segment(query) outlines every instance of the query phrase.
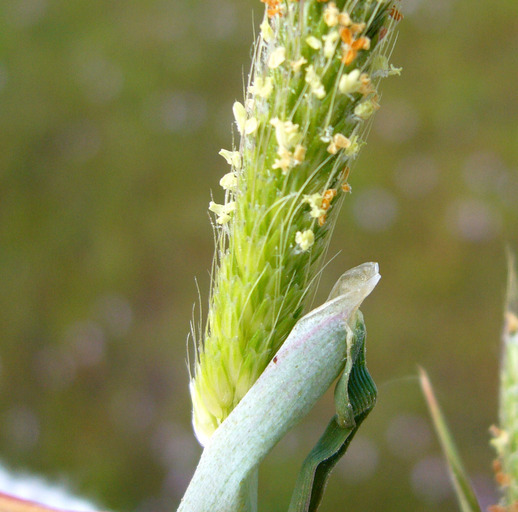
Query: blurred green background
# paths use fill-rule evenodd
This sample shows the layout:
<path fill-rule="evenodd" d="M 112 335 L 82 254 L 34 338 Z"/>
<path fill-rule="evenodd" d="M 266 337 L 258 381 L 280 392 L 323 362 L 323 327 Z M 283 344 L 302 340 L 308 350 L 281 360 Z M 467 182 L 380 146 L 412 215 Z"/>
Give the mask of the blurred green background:
<path fill-rule="evenodd" d="M 0 12 L 0 460 L 15 470 L 29 470 L 63 482 L 107 509 L 144 512 L 175 510 L 201 453 L 191 433 L 186 344 L 193 303 L 197 302 L 196 275 L 205 306 L 213 247 L 207 208 L 211 195 L 221 196 L 218 180 L 227 169 L 218 149 L 230 147 L 231 104 L 242 97 L 243 81 L 248 72 L 253 31 L 264 9 L 258 0 L 2 0 Z M 496 421 L 499 345 L 506 275 L 505 244 L 518 249 L 518 3 L 514 0 L 407 0 L 393 62 L 404 67 L 403 75 L 384 82 L 382 108 L 375 120 L 369 142 L 351 176 L 353 193 L 346 202 L 329 253 L 336 256 L 326 269 L 317 299 L 321 301 L 342 271 L 364 261 L 379 261 L 383 280 L 363 309 L 369 331 L 369 367 L 379 387 L 379 403 L 332 477 L 322 510 L 447 511 L 457 510 L 415 376 L 417 362 L 428 369 L 484 505 L 495 501 L 487 427 Z M 271 454 L 261 470 L 261 511 L 285 511 L 298 465 L 333 413 L 331 394 Z"/>

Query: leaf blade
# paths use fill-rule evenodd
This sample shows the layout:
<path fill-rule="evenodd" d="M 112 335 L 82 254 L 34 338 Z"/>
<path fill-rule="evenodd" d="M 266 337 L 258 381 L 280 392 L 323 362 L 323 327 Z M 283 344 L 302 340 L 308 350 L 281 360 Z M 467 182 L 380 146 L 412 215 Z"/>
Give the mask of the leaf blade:
<path fill-rule="evenodd" d="M 423 394 L 426 400 L 431 417 L 445 457 L 447 462 L 451 479 L 455 489 L 460 508 L 462 512 L 481 512 L 481 509 L 469 479 L 465 470 L 453 439 L 445 421 L 438 402 L 433 391 L 433 388 L 427 374 L 423 368 L 419 368 L 420 376 L 420 382 Z"/>

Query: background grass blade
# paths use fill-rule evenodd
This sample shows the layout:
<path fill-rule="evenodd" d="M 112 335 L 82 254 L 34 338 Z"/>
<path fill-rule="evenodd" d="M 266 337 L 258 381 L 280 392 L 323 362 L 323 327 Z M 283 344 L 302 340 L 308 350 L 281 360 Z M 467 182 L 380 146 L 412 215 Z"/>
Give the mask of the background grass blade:
<path fill-rule="evenodd" d="M 448 464 L 450 473 L 460 506 L 461 512 L 481 512 L 481 509 L 458 453 L 452 437 L 447 426 L 433 391 L 431 383 L 425 371 L 420 367 L 420 379 L 422 390 L 426 400 L 438 436 L 445 456 Z"/>

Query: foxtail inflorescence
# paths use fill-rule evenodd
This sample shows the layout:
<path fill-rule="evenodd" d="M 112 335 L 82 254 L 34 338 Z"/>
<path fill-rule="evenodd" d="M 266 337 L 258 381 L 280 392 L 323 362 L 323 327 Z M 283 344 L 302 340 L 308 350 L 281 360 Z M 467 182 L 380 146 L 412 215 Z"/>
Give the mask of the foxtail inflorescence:
<path fill-rule="evenodd" d="M 216 251 L 208 316 L 204 332 L 198 334 L 194 376 L 190 385 L 193 404 L 193 423 L 197 437 L 203 445 L 255 382 L 303 312 L 305 299 L 321 268 L 334 220 L 344 197 L 352 191 L 348 181 L 351 166 L 363 144 L 369 120 L 379 106 L 378 84 L 381 78 L 401 72 L 387 61 L 392 48 L 394 28 L 401 16 L 394 3 L 381 0 L 262 0 L 266 7 L 244 102 L 235 102 L 233 110 L 240 141 L 239 147 L 219 152 L 231 167 L 219 182 L 225 192 L 223 203 L 210 202 L 209 210 L 215 214 Z"/>

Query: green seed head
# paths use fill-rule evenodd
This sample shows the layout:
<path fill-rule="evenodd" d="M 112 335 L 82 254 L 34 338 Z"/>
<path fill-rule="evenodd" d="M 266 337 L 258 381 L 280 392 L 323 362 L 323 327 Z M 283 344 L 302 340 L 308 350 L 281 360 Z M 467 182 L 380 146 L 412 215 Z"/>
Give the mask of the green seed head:
<path fill-rule="evenodd" d="M 392 49 L 392 36 L 399 13 L 384 0 L 354 0 L 331 2 L 319 0 L 262 0 L 267 4 L 244 102 L 235 102 L 233 109 L 240 140 L 239 148 L 220 152 L 231 167 L 220 183 L 225 192 L 222 204 L 211 203 L 208 209 L 214 213 L 217 238 L 216 255 L 206 328 L 198 345 L 191 391 L 194 429 L 200 442 L 205 444 L 213 432 L 239 402 L 262 372 L 303 312 L 305 299 L 320 270 L 335 218 L 343 199 L 351 190 L 348 181 L 350 168 L 364 142 L 369 120 L 379 106 L 378 86 L 380 78 L 401 72 L 389 64 L 387 56 Z"/>

